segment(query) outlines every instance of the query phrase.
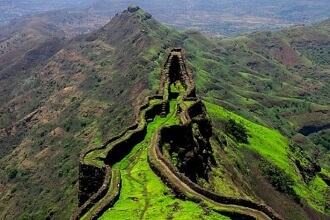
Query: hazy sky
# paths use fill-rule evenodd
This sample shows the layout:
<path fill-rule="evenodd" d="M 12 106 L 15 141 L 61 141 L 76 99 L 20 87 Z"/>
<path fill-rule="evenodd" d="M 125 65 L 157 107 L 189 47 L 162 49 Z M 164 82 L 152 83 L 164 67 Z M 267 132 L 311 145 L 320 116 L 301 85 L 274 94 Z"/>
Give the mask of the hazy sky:
<path fill-rule="evenodd" d="M 242 31 L 248 31 L 266 28 L 279 28 L 287 25 L 314 22 L 322 20 L 330 17 L 330 0 L 229 0 L 0 0 L 0 23 L 7 22 L 14 18 L 26 15 L 34 14 L 51 10 L 70 8 L 78 9 L 89 8 L 89 12 L 98 15 L 110 17 L 114 14 L 123 10 L 130 4 L 138 5 L 149 12 L 156 18 L 163 22 L 179 27 L 187 28 L 196 28 L 208 32 L 234 33 Z"/>

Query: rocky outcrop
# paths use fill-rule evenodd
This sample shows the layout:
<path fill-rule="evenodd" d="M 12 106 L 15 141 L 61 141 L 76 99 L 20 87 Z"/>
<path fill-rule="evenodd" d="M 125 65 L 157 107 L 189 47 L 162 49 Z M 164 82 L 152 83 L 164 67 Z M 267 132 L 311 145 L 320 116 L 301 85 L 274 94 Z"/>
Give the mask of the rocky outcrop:
<path fill-rule="evenodd" d="M 160 131 L 162 132 L 161 145 L 168 146 L 164 150 L 170 157 L 169 159 L 174 162 L 179 171 L 183 173 L 195 182 L 200 178 L 207 179 L 207 175 L 210 168 L 212 153 L 211 147 L 209 140 L 212 134 L 212 127 L 210 121 L 208 120 L 204 105 L 201 101 L 197 99 L 195 92 L 195 84 L 191 72 L 186 67 L 184 54 L 182 48 L 173 48 L 169 54 L 163 72 L 161 85 L 164 88 L 163 99 L 176 98 L 171 92 L 169 87 L 173 83 L 180 81 L 185 90 L 185 94 L 179 94 L 182 96 L 183 102 L 180 103 L 178 108 L 181 113 L 182 122 L 186 126 L 174 126 L 170 128 L 165 128 Z M 184 101 L 189 99 L 193 104 L 188 108 L 185 106 Z M 166 90 L 170 91 L 168 96 Z M 188 109 L 186 111 L 182 109 Z"/>
<path fill-rule="evenodd" d="M 208 172 L 209 172 L 212 159 L 212 151 L 211 146 L 209 142 L 210 137 L 208 132 L 204 132 L 202 128 L 207 127 L 208 122 L 207 120 L 199 120 L 186 125 L 180 125 L 168 127 L 164 127 L 160 132 L 160 141 L 159 145 L 162 146 L 161 150 L 163 154 L 167 154 L 171 157 L 167 158 L 177 167 L 178 171 L 182 173 L 194 182 L 197 182 L 198 178 L 208 179 Z"/>
<path fill-rule="evenodd" d="M 192 74 L 186 70 L 183 56 L 180 49 L 173 49 L 167 60 L 166 71 L 163 72 L 162 81 L 162 86 L 166 87 L 174 81 L 179 80 L 184 86 L 186 91 L 181 100 L 193 102 L 190 106 L 186 106 L 184 102 L 180 103 L 179 110 L 181 125 L 174 125 L 161 128 L 158 133 L 154 135 L 148 154 L 148 160 L 151 167 L 174 192 L 178 197 L 184 197 L 196 202 L 201 202 L 205 200 L 216 202 L 219 206 L 223 208 L 221 204 L 232 205 L 240 217 L 246 217 L 254 219 L 282 219 L 275 211 L 265 204 L 260 204 L 250 200 L 244 199 L 221 196 L 205 189 L 199 186 L 196 182 L 197 178 L 207 178 L 208 169 L 212 160 L 211 155 L 211 148 L 209 140 L 212 134 L 212 127 L 207 115 L 205 107 L 201 101 L 195 96 L 195 85 L 192 78 Z M 235 217 L 235 210 L 231 214 Z M 164 156 L 166 153 L 169 157 Z"/>
<path fill-rule="evenodd" d="M 139 10 L 141 8 L 137 6 L 129 6 L 127 10 L 129 11 L 127 12 L 133 13 Z"/>

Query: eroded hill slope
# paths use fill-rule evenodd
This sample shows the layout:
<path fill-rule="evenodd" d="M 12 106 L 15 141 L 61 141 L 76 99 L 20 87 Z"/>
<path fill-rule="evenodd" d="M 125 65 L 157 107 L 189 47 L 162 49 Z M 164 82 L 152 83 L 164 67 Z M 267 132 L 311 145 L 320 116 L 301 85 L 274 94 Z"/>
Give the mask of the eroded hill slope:
<path fill-rule="evenodd" d="M 117 134 L 135 119 L 134 106 L 141 102 L 148 91 L 148 73 L 154 68 L 155 64 L 147 58 L 151 45 L 159 42 L 158 38 L 152 36 L 152 31 L 159 36 L 166 35 L 161 25 L 145 13 L 135 14 L 127 11 L 112 20 L 109 24 L 102 29 L 92 34 L 75 39 L 53 54 L 42 63 L 37 55 L 35 62 L 38 66 L 33 65 L 24 72 L 16 72 L 14 68 L 7 70 L 11 77 L 1 77 L 1 84 L 6 86 L 2 87 L 1 122 L 1 201 L 0 213 L 2 218 L 34 218 L 38 219 L 46 217 L 55 218 L 68 218 L 74 206 L 77 192 L 76 188 L 78 175 L 78 159 L 81 149 L 87 145 L 97 145 L 110 136 Z M 49 48 L 50 44 L 44 44 L 39 53 L 44 54 L 43 49 Z"/>

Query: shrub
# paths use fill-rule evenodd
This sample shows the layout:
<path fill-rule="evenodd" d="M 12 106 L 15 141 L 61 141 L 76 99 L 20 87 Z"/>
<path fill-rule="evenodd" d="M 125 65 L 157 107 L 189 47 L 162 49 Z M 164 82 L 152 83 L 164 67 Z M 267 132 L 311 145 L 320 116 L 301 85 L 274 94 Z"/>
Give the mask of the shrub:
<path fill-rule="evenodd" d="M 246 128 L 241 124 L 236 122 L 235 120 L 231 119 L 229 119 L 229 120 L 225 122 L 225 124 L 224 128 L 226 133 L 228 133 L 235 138 L 238 142 L 243 143 L 248 143 L 248 136 Z"/>
<path fill-rule="evenodd" d="M 261 171 L 263 176 L 267 178 L 267 179 L 271 184 L 274 188 L 281 192 L 286 193 L 290 195 L 296 196 L 296 195 L 293 189 L 294 182 L 291 178 L 285 171 L 273 164 L 265 160 L 262 160 L 260 164 Z"/>
<path fill-rule="evenodd" d="M 15 169 L 10 169 L 8 172 L 8 179 L 11 180 L 15 178 L 16 178 L 16 177 L 18 173 L 19 172 Z"/>

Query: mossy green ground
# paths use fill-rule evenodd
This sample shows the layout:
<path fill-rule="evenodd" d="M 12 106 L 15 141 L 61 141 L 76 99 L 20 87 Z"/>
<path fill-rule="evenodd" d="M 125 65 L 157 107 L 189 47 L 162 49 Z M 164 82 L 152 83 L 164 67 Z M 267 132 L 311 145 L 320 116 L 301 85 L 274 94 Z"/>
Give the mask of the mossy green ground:
<path fill-rule="evenodd" d="M 249 144 L 239 144 L 238 147 L 246 147 L 256 152 L 285 171 L 294 181 L 294 190 L 299 197 L 306 199 L 309 204 L 316 209 L 322 212 L 326 212 L 325 208 L 327 200 L 327 185 L 318 175 L 306 185 L 296 170 L 289 153 L 289 140 L 275 130 L 252 122 L 236 114 L 227 110 L 221 106 L 204 101 L 207 111 L 211 118 L 218 119 L 233 119 L 246 127 L 249 135 Z"/>
<path fill-rule="evenodd" d="M 149 166 L 147 159 L 147 150 L 153 134 L 162 126 L 177 124 L 179 119 L 176 116 L 176 101 L 170 101 L 170 112 L 167 116 L 163 118 L 156 116 L 152 123 L 148 123 L 147 134 L 142 142 L 136 145 L 132 151 L 120 162 L 113 166 L 121 169 L 122 186 L 119 199 L 112 208 L 111 208 L 102 215 L 100 219 L 185 219 L 227 219 L 226 217 L 222 216 L 217 213 L 203 209 L 200 205 L 193 202 L 180 200 L 173 195 L 170 190 L 152 170 Z"/>

